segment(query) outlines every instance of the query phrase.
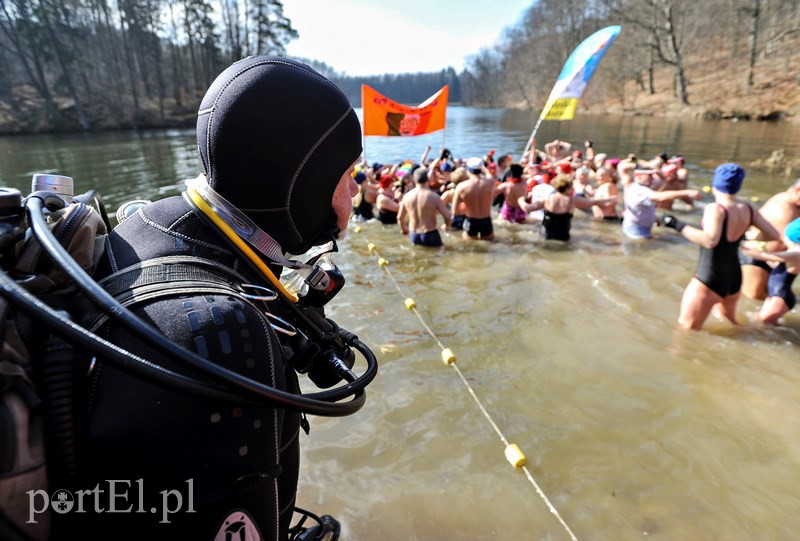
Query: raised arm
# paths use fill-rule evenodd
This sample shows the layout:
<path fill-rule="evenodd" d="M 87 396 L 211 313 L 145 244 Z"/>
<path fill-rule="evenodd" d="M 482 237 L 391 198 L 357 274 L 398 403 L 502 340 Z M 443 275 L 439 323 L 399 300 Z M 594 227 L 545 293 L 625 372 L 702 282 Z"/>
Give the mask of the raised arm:
<path fill-rule="evenodd" d="M 424 165 L 427 158 L 431 149 L 431 145 L 427 145 L 420 159 L 420 164 Z"/>
<path fill-rule="evenodd" d="M 436 171 L 439 166 L 441 162 L 441 157 L 438 157 L 430 163 L 431 164 L 427 166 L 427 172 L 429 177 L 433 176 L 434 172 Z"/>
<path fill-rule="evenodd" d="M 560 142 L 558 139 L 553 141 L 549 142 L 544 145 L 544 151 L 550 156 L 556 156 Z"/>

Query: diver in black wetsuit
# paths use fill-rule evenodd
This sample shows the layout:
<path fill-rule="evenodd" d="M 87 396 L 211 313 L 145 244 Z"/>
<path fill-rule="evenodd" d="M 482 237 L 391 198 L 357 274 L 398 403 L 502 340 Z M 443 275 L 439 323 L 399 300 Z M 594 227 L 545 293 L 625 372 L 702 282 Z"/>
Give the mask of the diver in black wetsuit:
<path fill-rule="evenodd" d="M 280 275 L 280 269 L 270 257 L 259 263 L 269 269 L 263 274 L 225 241 L 220 230 L 200 215 L 198 203 L 217 209 L 214 197 L 222 196 L 277 242 L 279 253 L 301 254 L 344 234 L 356 188 L 351 172 L 361 152 L 360 124 L 353 109 L 338 87 L 305 65 L 282 58 L 252 57 L 236 63 L 219 75 L 204 96 L 198 115 L 197 140 L 208 201 L 192 200 L 192 191 L 146 205 L 119 225 L 107 239 L 105 255 L 94 278 L 100 280 L 131 267 L 135 278 L 143 275 L 142 265 L 161 271 L 178 259 L 186 257 L 188 274 L 203 272 L 219 278 L 200 288 L 178 291 L 150 299 L 140 298 L 133 311 L 176 343 L 235 372 L 279 390 L 299 393 L 295 370 L 304 353 L 276 336 L 274 318 L 265 314 L 264 306 L 234 291 L 243 283 L 274 286 L 265 279 L 270 270 Z M 144 512 L 74 514 L 59 527 L 63 539 L 220 539 L 239 538 L 271 540 L 287 539 L 298 480 L 301 413 L 268 405 L 239 404 L 181 394 L 131 377 L 99 359 L 91 374 L 82 475 L 83 489 L 110 479 L 129 480 L 127 501 L 117 501 L 117 508 L 142 508 Z M 101 327 L 102 336 L 155 363 L 183 374 L 188 370 L 142 343 L 112 322 Z M 162 491 L 181 491 L 183 506 L 163 523 L 161 509 Z M 139 478 L 144 494 L 132 494 Z M 323 320 L 321 307 L 313 312 Z"/>

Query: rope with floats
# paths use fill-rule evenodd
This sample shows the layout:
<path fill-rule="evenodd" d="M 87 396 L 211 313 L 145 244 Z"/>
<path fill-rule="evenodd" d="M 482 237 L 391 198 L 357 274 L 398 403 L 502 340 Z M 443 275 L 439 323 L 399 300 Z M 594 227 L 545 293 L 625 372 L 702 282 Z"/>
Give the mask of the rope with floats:
<path fill-rule="evenodd" d="M 443 363 L 453 368 L 461 381 L 481 412 L 487 420 L 504 445 L 504 452 L 506 460 L 516 469 L 523 471 L 526 477 L 537 493 L 544 502 L 551 514 L 555 516 L 572 541 L 578 541 L 576 536 L 534 478 L 527 465 L 527 458 L 518 445 L 509 441 L 493 419 L 456 363 L 456 357 L 452 350 L 444 345 L 422 316 L 417 308 L 416 302 L 411 296 L 407 296 L 391 271 L 388 259 L 381 256 L 375 244 L 366 240 L 368 253 L 376 257 L 378 265 L 388 276 L 403 299 L 404 306 L 409 311 L 413 312 L 422 326 L 440 348 Z M 362 231 L 361 227 L 357 227 L 353 230 L 358 234 Z"/>

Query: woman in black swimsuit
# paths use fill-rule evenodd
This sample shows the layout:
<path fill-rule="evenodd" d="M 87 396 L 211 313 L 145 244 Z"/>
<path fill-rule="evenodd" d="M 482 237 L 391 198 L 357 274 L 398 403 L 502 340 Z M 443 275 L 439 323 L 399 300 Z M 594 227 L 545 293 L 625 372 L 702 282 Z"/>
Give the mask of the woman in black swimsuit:
<path fill-rule="evenodd" d="M 738 200 L 735 195 L 740 190 L 745 174 L 740 165 L 728 163 L 718 166 L 714 174 L 712 185 L 715 202 L 705 208 L 701 228 L 685 224 L 668 214 L 662 219 L 665 226 L 674 228 L 690 241 L 700 246 L 700 254 L 697 269 L 683 294 L 678 322 L 681 327 L 696 330 L 701 328 L 715 304 L 720 314 L 736 325 L 736 305 L 740 295 L 741 272 L 738 260 L 738 247 L 748 227 L 752 225 L 761 230 L 765 238 L 778 239 L 779 234 L 760 214 L 747 204 Z"/>
<path fill-rule="evenodd" d="M 544 215 L 540 232 L 543 239 L 551 240 L 570 241 L 571 222 L 574 208 L 588 209 L 594 206 L 606 204 L 616 200 L 616 196 L 597 200 L 585 197 L 576 197 L 572 192 L 573 181 L 570 175 L 562 173 L 549 183 L 556 191 L 552 193 L 545 199 L 526 204 L 524 196 L 519 199 L 520 208 L 528 212 L 544 209 Z"/>
<path fill-rule="evenodd" d="M 399 204 L 394 192 L 393 184 L 395 179 L 393 175 L 389 174 L 385 174 L 381 176 L 379 181 L 380 185 L 376 202 L 376 206 L 378 210 L 378 220 L 384 224 L 397 224 L 397 213 L 399 209 Z"/>

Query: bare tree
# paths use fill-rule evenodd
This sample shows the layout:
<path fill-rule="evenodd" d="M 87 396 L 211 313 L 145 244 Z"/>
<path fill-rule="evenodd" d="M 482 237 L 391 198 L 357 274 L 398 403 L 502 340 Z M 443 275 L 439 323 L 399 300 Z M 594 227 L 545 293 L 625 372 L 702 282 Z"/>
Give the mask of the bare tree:
<path fill-rule="evenodd" d="M 13 48 L 15 54 L 24 67 L 28 82 L 34 87 L 43 100 L 45 113 L 50 122 L 57 126 L 61 124 L 61 115 L 54 100 L 46 78 L 44 60 L 45 54 L 44 47 L 36 37 L 39 33 L 37 32 L 30 4 L 25 0 L 0 0 L 0 8 L 4 16 L 0 19 L 0 28 Z"/>
<path fill-rule="evenodd" d="M 113 23 L 112 11 L 107 0 L 96 0 L 96 8 L 98 12 L 98 35 L 99 39 L 98 48 L 106 52 L 98 60 L 98 65 L 105 68 L 102 72 L 98 72 L 98 79 L 104 76 L 110 80 L 109 88 L 114 90 L 112 101 L 120 118 L 124 113 L 123 97 L 125 93 L 124 77 L 122 72 L 123 58 L 121 39 L 121 33 L 117 31 Z"/>
<path fill-rule="evenodd" d="M 135 60 L 135 55 L 133 50 L 134 46 L 131 42 L 130 31 L 130 20 L 124 15 L 124 10 L 120 10 L 118 14 L 120 31 L 122 36 L 123 47 L 123 51 L 127 68 L 128 81 L 132 99 L 133 107 L 132 121 L 135 128 L 138 127 L 141 117 L 141 109 L 139 100 L 138 79 L 138 72 Z"/>
<path fill-rule="evenodd" d="M 297 31 L 291 26 L 291 22 L 283 14 L 283 3 L 279 0 L 252 0 L 252 6 L 248 17 L 254 24 L 252 35 L 253 48 L 257 54 L 284 54 L 286 46 L 290 41 L 298 37 Z"/>
<path fill-rule="evenodd" d="M 71 76 L 72 68 L 67 49 L 60 39 L 62 29 L 58 19 L 59 13 L 55 6 L 48 2 L 41 0 L 35 11 L 45 32 L 44 37 L 49 45 L 49 50 L 57 61 L 60 71 L 60 75 L 66 89 L 75 106 L 81 128 L 85 131 L 90 131 L 90 124 L 82 105 Z"/>
<path fill-rule="evenodd" d="M 611 13 L 622 21 L 637 27 L 648 33 L 652 39 L 648 44 L 660 62 L 671 66 L 674 71 L 675 86 L 676 94 L 682 105 L 689 105 L 688 88 L 688 82 L 683 55 L 685 26 L 690 15 L 688 11 L 688 0 L 609 0 L 608 5 Z"/>
<path fill-rule="evenodd" d="M 749 95 L 751 91 L 753 84 L 755 66 L 758 41 L 758 31 L 761 12 L 761 0 L 752 0 L 751 6 L 742 8 L 743 12 L 750 16 L 750 26 L 748 34 L 748 59 L 749 57 L 747 77 L 745 88 L 745 94 Z"/>
<path fill-rule="evenodd" d="M 180 50 L 178 41 L 179 29 L 175 12 L 175 0 L 169 0 L 170 30 L 170 58 L 172 66 L 172 82 L 173 98 L 178 108 L 183 108 L 183 95 L 186 89 Z"/>
<path fill-rule="evenodd" d="M 241 30 L 239 4 L 239 0 L 223 0 L 221 3 L 221 12 L 223 23 L 223 32 L 228 43 L 231 62 L 246 56 L 246 44 L 243 36 L 246 36 L 246 27 L 244 34 Z"/>
<path fill-rule="evenodd" d="M 103 126 L 152 123 L 155 117 L 142 114 L 157 104 L 161 124 L 166 120 L 170 97 L 179 111 L 188 99 L 193 105 L 213 77 L 231 61 L 252 53 L 281 55 L 289 41 L 297 36 L 279 0 L 71 0 L 0 0 L 0 64 L 5 66 L 0 87 L 0 99 L 13 109 L 17 104 L 10 98 L 18 86 L 31 85 L 41 99 L 41 103 L 28 103 L 28 112 L 20 110 L 21 122 L 31 129 L 91 129 L 92 118 L 98 118 Z M 69 97 L 74 104 L 75 118 L 64 115 L 57 106 L 61 97 Z M 214 12 L 215 6 L 221 6 L 221 21 Z M 44 111 L 44 118 L 36 117 L 36 111 Z"/>
<path fill-rule="evenodd" d="M 468 59 L 464 72 L 466 76 L 464 93 L 469 102 L 482 104 L 492 107 L 499 105 L 499 88 L 498 81 L 502 74 L 502 60 L 497 51 L 489 48 L 484 48 Z"/>

